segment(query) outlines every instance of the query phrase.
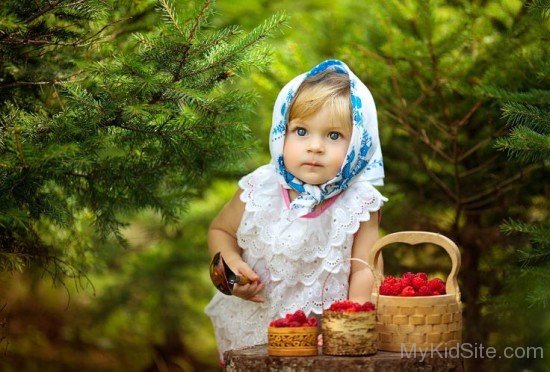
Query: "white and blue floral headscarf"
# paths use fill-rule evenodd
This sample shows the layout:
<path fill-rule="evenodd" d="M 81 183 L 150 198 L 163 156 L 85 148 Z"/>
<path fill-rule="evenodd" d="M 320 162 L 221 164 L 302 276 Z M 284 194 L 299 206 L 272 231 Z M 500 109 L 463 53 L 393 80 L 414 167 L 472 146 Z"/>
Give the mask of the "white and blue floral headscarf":
<path fill-rule="evenodd" d="M 272 128 L 270 134 L 270 150 L 273 163 L 277 169 L 280 182 L 285 188 L 295 190 L 298 194 L 297 198 L 291 202 L 287 217 L 290 221 L 312 212 L 319 203 L 342 192 L 355 182 L 369 182 L 374 185 L 383 185 L 384 172 L 382 154 L 379 140 L 376 110 L 373 98 L 369 90 L 342 61 L 331 59 L 319 64 L 311 70 L 294 78 L 281 91 L 276 100 L 273 112 Z M 350 84 L 353 130 L 347 154 L 340 170 L 334 178 L 321 185 L 310 185 L 303 182 L 290 173 L 285 167 L 283 159 L 283 150 L 290 106 L 299 87 L 306 78 L 318 74 L 324 71 L 331 71 L 348 75 Z"/>

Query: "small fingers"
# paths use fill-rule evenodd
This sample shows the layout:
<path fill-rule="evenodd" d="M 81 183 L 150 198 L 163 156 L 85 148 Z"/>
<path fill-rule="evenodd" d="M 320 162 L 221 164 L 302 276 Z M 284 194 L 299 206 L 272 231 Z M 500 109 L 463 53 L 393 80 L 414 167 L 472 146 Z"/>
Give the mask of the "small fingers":
<path fill-rule="evenodd" d="M 233 295 L 241 298 L 245 300 L 250 300 L 256 302 L 264 302 L 265 300 L 263 297 L 258 295 L 259 292 L 264 289 L 265 285 L 262 283 L 256 282 L 245 284 L 243 285 L 235 284 L 233 290 Z"/>
<path fill-rule="evenodd" d="M 241 262 L 236 268 L 236 273 L 243 276 L 247 278 L 251 281 L 253 282 L 260 281 L 260 277 L 253 271 L 247 263 L 243 262 Z"/>
<path fill-rule="evenodd" d="M 255 295 L 251 297 L 248 300 L 253 302 L 262 303 L 265 301 L 265 298 L 259 295 Z"/>

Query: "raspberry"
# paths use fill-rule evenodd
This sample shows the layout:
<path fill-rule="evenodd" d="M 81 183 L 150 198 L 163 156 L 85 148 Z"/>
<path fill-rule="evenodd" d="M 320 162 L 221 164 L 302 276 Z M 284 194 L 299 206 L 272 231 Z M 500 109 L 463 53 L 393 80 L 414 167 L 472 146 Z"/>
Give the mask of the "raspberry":
<path fill-rule="evenodd" d="M 402 276 L 402 278 L 407 278 L 412 280 L 413 277 L 415 277 L 415 274 L 411 272 L 405 272 Z"/>
<path fill-rule="evenodd" d="M 396 278 L 395 277 L 390 275 L 390 276 L 385 277 L 384 282 L 384 283 L 393 284 L 396 280 Z"/>
<path fill-rule="evenodd" d="M 373 303 L 369 301 L 366 301 L 361 307 L 361 311 L 374 311 L 375 309 L 375 307 Z"/>
<path fill-rule="evenodd" d="M 292 314 L 286 314 L 284 318 L 278 318 L 280 319 L 272 320 L 269 324 L 269 326 L 274 327 L 298 327 L 317 326 L 317 320 L 315 317 L 307 318 L 303 310 L 298 310 Z"/>
<path fill-rule="evenodd" d="M 391 287 L 392 289 L 391 291 L 392 295 L 397 296 L 401 293 L 404 287 L 403 283 L 401 279 L 396 279 L 394 283 L 393 283 Z"/>
<path fill-rule="evenodd" d="M 445 284 L 440 278 L 434 278 L 430 280 L 429 280 L 427 284 L 430 289 L 434 292 L 439 292 L 439 294 L 444 294 L 446 293 Z"/>
<path fill-rule="evenodd" d="M 342 301 L 337 301 L 333 303 L 332 303 L 329 309 L 332 311 L 342 311 L 343 307 L 342 306 Z"/>
<path fill-rule="evenodd" d="M 337 301 L 331 304 L 329 310 L 333 311 L 350 312 L 356 312 L 369 311 L 374 310 L 374 306 L 372 303 L 368 302 L 362 305 L 358 303 L 348 300 L 344 300 L 342 301 Z"/>
<path fill-rule="evenodd" d="M 408 286 L 404 288 L 403 289 L 400 295 L 403 296 L 407 296 L 407 297 L 411 296 L 415 296 L 415 291 L 413 287 L 412 286 Z"/>
<path fill-rule="evenodd" d="M 415 277 L 419 277 L 426 281 L 428 280 L 427 274 L 423 272 L 418 272 L 420 273 L 415 274 Z"/>
<path fill-rule="evenodd" d="M 307 322 L 307 319 L 305 314 L 303 310 L 297 310 L 293 315 L 293 320 L 300 323 L 301 324 Z"/>
<path fill-rule="evenodd" d="M 391 285 L 387 283 L 384 283 L 380 285 L 379 292 L 380 295 L 391 295 L 392 289 Z"/>
<path fill-rule="evenodd" d="M 288 322 L 285 318 L 279 318 L 281 319 L 277 319 L 273 321 L 272 322 L 274 327 L 287 327 L 289 323 Z"/>
<path fill-rule="evenodd" d="M 415 290 L 419 290 L 421 287 L 426 285 L 427 284 L 427 280 L 420 276 L 415 276 L 412 280 L 412 286 Z"/>
<path fill-rule="evenodd" d="M 426 285 L 422 286 L 418 289 L 418 295 L 421 296 L 431 296 L 432 294 L 432 290 Z"/>

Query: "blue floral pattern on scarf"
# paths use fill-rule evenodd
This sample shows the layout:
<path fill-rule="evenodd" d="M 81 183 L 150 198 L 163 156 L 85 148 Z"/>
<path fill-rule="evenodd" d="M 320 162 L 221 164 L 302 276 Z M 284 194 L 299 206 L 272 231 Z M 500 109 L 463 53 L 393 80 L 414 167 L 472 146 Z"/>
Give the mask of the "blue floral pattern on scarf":
<path fill-rule="evenodd" d="M 287 217 L 291 220 L 303 216 L 312 211 L 317 204 L 345 190 L 354 182 L 369 182 L 375 185 L 382 185 L 384 176 L 383 163 L 378 134 L 378 126 L 374 101 L 369 90 L 342 61 L 331 59 L 320 63 L 308 72 L 300 75 L 287 84 L 279 94 L 274 107 L 272 127 L 270 134 L 270 149 L 272 157 L 272 162 L 276 164 L 281 184 L 296 191 L 299 195 L 291 204 Z M 310 185 L 304 183 L 289 172 L 284 165 L 283 150 L 290 106 L 299 87 L 306 78 L 320 73 L 327 70 L 348 75 L 350 80 L 350 101 L 352 109 L 352 117 L 353 127 L 351 140 L 345 160 L 339 172 L 333 179 L 322 185 Z"/>

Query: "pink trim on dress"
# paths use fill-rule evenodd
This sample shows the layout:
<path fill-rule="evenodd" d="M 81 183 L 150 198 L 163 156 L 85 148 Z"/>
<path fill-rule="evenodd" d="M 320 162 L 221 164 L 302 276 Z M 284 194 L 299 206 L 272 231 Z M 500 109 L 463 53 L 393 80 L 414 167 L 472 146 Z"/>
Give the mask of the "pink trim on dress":
<path fill-rule="evenodd" d="M 328 199 L 327 199 L 325 203 L 318 208 L 311 212 L 301 217 L 302 218 L 314 218 L 318 216 L 331 206 L 340 196 L 343 193 L 339 193 L 339 194 Z M 281 186 L 281 191 L 285 204 L 288 210 L 290 207 L 290 201 L 289 190 L 284 188 L 285 187 Z"/>

